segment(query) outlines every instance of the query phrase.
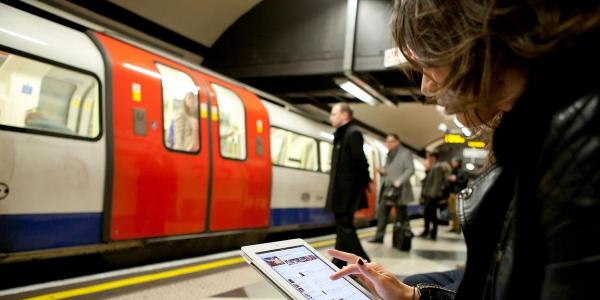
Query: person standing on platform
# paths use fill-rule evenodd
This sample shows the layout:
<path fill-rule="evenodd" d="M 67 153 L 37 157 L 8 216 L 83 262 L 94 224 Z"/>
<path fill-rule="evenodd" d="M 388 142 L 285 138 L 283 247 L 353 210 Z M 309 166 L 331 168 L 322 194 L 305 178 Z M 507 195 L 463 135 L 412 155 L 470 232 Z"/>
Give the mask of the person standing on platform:
<path fill-rule="evenodd" d="M 437 229 L 438 225 L 437 212 L 439 202 L 443 199 L 443 193 L 447 178 L 447 173 L 442 162 L 439 162 L 439 154 L 436 152 L 427 153 L 427 159 L 431 167 L 425 178 L 422 190 L 422 196 L 424 200 L 425 207 L 424 212 L 424 222 L 425 228 L 423 232 L 420 236 L 423 237 L 429 235 L 433 241 L 437 238 Z M 432 222 L 432 227 L 431 232 L 429 226 Z"/>
<path fill-rule="evenodd" d="M 362 247 L 358 238 L 354 224 L 354 212 L 368 206 L 366 192 L 369 187 L 370 179 L 368 168 L 368 163 L 363 150 L 363 137 L 357 126 L 352 123 L 353 112 L 348 103 L 337 103 L 331 108 L 330 121 L 335 130 L 331 164 L 330 177 L 325 210 L 334 213 L 336 228 L 336 240 L 335 249 L 355 254 L 367 260 L 371 260 Z M 341 268 L 345 265 L 345 261 L 334 259 L 333 263 Z"/>
<path fill-rule="evenodd" d="M 451 218 L 451 227 L 450 232 L 459 233 L 461 232 L 460 225 L 458 220 L 457 211 L 457 194 L 462 190 L 467 187 L 468 179 L 468 175 L 466 171 L 462 166 L 462 159 L 456 157 L 451 160 L 452 169 L 451 173 L 448 177 L 448 181 L 450 192 L 448 199 L 448 207 Z"/>
<path fill-rule="evenodd" d="M 391 133 L 386 136 L 386 146 L 388 150 L 385 167 L 379 170 L 383 178 L 382 186 L 379 199 L 379 206 L 377 214 L 377 221 L 378 223 L 376 236 L 368 242 L 377 243 L 383 243 L 383 239 L 391 208 L 395 206 L 398 221 L 402 224 L 408 221 L 407 208 L 407 204 L 414 199 L 412 188 L 410 182 L 410 177 L 414 172 L 414 168 L 412 156 L 409 150 L 400 145 L 400 140 L 397 134 Z"/>

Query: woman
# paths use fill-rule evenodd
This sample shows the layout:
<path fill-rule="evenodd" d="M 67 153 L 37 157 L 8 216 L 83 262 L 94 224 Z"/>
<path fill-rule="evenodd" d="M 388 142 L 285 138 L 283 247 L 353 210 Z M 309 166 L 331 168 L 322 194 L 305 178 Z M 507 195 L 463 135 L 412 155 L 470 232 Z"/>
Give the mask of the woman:
<path fill-rule="evenodd" d="M 183 109 L 176 118 L 174 122 L 174 148 L 177 150 L 189 151 L 194 152 L 199 150 L 199 135 L 198 112 L 198 107 L 196 97 L 193 92 L 189 92 L 184 96 L 183 103 Z"/>
<path fill-rule="evenodd" d="M 479 181 L 490 182 L 484 192 L 475 185 L 473 195 L 463 194 L 464 203 L 476 202 L 478 207 L 466 214 L 463 227 L 468 253 L 464 278 L 456 291 L 425 285 L 407 286 L 378 264 L 365 262 L 353 255 L 329 249 L 330 255 L 353 263 L 331 277 L 335 279 L 355 273 L 383 299 L 578 299 L 594 297 L 600 263 L 600 175 L 600 81 L 595 77 L 582 76 L 587 71 L 600 69 L 598 40 L 600 19 L 600 3 L 596 1 L 570 0 L 529 1 L 441 0 L 404 0 L 396 3 L 392 25 L 396 42 L 411 64 L 424 73 L 421 88 L 423 94 L 434 99 L 467 126 L 493 130 L 491 149 L 493 166 Z"/>

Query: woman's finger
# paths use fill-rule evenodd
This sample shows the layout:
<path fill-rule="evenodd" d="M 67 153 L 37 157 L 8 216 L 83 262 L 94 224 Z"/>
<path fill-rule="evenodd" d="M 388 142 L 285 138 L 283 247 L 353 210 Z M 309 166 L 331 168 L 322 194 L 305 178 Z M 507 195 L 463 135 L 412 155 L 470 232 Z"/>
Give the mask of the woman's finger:
<path fill-rule="evenodd" d="M 352 263 L 355 263 L 359 257 L 354 254 L 337 250 L 333 249 L 327 249 L 327 253 L 331 256 L 344 261 Z"/>
<path fill-rule="evenodd" d="M 361 259 L 359 259 L 357 263 L 358 264 L 353 265 L 356 266 L 358 272 L 365 276 L 368 280 L 373 281 L 375 282 L 379 280 L 379 272 L 378 272 L 373 268 L 369 266 Z"/>
<path fill-rule="evenodd" d="M 355 274 L 360 274 L 360 272 L 357 268 L 355 264 L 351 264 L 338 271 L 330 276 L 329 278 L 333 280 L 336 280 L 345 276 Z"/>

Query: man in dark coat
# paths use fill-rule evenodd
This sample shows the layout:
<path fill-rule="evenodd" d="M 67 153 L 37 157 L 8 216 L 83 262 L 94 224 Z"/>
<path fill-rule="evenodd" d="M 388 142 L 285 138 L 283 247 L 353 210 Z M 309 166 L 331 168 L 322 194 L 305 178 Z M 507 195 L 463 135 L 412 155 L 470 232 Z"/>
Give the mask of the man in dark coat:
<path fill-rule="evenodd" d="M 332 155 L 329 185 L 325 209 L 335 214 L 336 232 L 336 240 L 335 249 L 356 254 L 366 260 L 370 260 L 360 243 L 354 225 L 354 211 L 368 207 L 366 193 L 370 180 L 367 161 L 363 149 L 363 137 L 357 126 L 352 123 L 353 112 L 347 103 L 338 103 L 333 106 L 330 116 L 330 121 L 333 127 L 336 128 Z M 334 264 L 341 268 L 346 262 L 334 259 Z"/>

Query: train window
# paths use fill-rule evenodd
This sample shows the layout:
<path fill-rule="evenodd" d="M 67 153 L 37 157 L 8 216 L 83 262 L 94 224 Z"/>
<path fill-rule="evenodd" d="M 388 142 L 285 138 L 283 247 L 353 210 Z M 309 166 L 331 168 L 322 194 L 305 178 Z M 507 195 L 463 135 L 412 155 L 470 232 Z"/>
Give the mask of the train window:
<path fill-rule="evenodd" d="M 333 144 L 329 142 L 324 141 L 320 141 L 320 159 L 321 171 L 324 172 L 329 172 L 331 168 L 331 157 L 333 148 Z"/>
<path fill-rule="evenodd" d="M 162 90 L 163 126 L 163 140 L 165 145 L 168 149 L 185 152 L 194 153 L 198 153 L 200 148 L 199 121 L 198 88 L 189 75 L 179 70 L 157 63 L 156 66 L 161 75 Z"/>
<path fill-rule="evenodd" d="M 314 171 L 318 171 L 317 143 L 315 139 L 295 133 L 282 129 L 273 127 L 271 130 L 271 150 L 272 162 L 276 165 Z"/>
<path fill-rule="evenodd" d="M 272 163 L 278 165 L 282 165 L 285 160 L 283 156 L 287 150 L 286 149 L 287 145 L 286 140 L 288 131 L 273 127 L 272 127 L 270 132 L 271 134 L 270 142 Z"/>
<path fill-rule="evenodd" d="M 217 95 L 217 99 L 219 116 L 219 125 L 220 147 L 221 155 L 226 158 L 244 160 L 246 157 L 246 129 L 244 104 L 238 95 L 231 90 L 222 86 L 213 83 L 211 86 Z"/>
<path fill-rule="evenodd" d="M 99 83 L 96 78 L 88 74 L 42 62 L 15 54 L 0 51 L 0 124 L 12 127 L 23 128 L 42 133 L 53 133 L 94 139 L 100 135 Z"/>

